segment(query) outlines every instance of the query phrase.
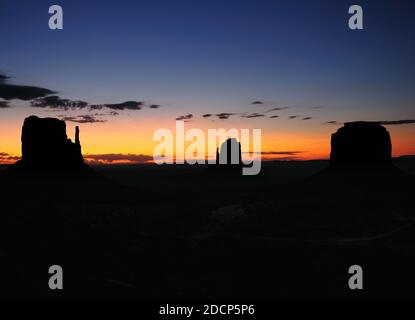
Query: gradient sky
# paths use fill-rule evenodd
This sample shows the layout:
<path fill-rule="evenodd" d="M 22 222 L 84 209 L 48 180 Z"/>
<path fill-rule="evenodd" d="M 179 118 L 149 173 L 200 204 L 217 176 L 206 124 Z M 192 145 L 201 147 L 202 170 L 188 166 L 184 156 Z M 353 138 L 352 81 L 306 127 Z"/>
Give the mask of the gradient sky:
<path fill-rule="evenodd" d="M 116 116 L 106 114 L 97 117 L 105 122 L 80 124 L 83 152 L 89 154 L 127 153 L 152 155 L 154 130 L 161 127 L 174 128 L 175 117 L 193 113 L 193 120 L 185 124 L 187 128 L 262 128 L 263 151 L 271 153 L 301 151 L 295 156 L 300 159 L 328 158 L 330 136 L 343 122 L 359 120 L 393 121 L 415 119 L 415 2 L 394 0 L 318 1 L 264 1 L 260 0 L 216 1 L 46 1 L 0 0 L 0 71 L 11 77 L 9 83 L 42 87 L 56 91 L 60 97 L 97 104 L 119 103 L 131 100 L 160 105 L 158 109 L 144 108 L 138 111 L 122 111 Z M 31 115 L 59 117 L 94 114 L 98 111 L 69 111 L 30 107 L 28 102 L 12 100 L 9 108 L 0 108 L 0 152 L 20 156 L 20 129 L 25 117 Z M 415 154 L 415 124 L 387 125 L 393 139 L 394 155 Z M 362 5 L 364 12 L 364 31 L 353 31 L 348 28 L 348 7 L 353 4 Z M 48 29 L 48 7 L 53 4 L 62 5 L 64 12 L 64 30 L 54 31 Z M 238 113 L 224 121 L 216 117 L 202 118 L 203 114 L 224 113 Z M 259 113 L 265 117 L 241 118 L 244 114 Z M 67 122 L 68 135 L 72 136 L 75 123 Z M 280 111 L 263 113 L 273 107 L 289 107 Z M 253 100 L 264 103 L 253 105 Z M 324 124 L 335 120 L 337 124 Z"/>

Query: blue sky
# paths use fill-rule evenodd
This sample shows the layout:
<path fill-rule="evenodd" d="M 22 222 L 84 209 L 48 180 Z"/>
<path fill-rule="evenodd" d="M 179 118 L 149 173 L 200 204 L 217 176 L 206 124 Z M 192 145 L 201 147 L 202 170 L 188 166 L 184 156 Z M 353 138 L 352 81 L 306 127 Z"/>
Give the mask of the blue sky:
<path fill-rule="evenodd" d="M 97 1 L 57 1 L 64 8 L 64 30 L 52 32 L 47 27 L 49 1 L 6 1 L 1 4 L 1 23 L 3 48 L 0 52 L 1 69 L 15 78 L 15 82 L 33 83 L 60 91 L 63 96 L 97 102 L 131 99 L 147 99 L 175 105 L 199 104 L 235 105 L 254 99 L 270 100 L 276 103 L 326 105 L 345 107 L 390 108 L 390 103 L 408 110 L 414 99 L 413 85 L 415 46 L 413 38 L 415 27 L 410 1 L 366 1 L 358 1 L 364 9 L 365 31 L 351 31 L 347 27 L 349 1 Z"/>

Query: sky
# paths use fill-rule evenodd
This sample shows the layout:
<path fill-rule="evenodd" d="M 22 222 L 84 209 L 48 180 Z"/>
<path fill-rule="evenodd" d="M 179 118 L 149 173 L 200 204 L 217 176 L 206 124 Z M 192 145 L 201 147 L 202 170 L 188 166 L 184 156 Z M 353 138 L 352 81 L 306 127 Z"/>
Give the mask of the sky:
<path fill-rule="evenodd" d="M 74 126 L 80 125 L 83 152 L 93 158 L 114 161 L 146 159 L 151 155 L 156 144 L 152 139 L 154 131 L 161 127 L 174 130 L 176 119 L 185 116 L 187 129 L 232 128 L 261 128 L 263 157 L 287 159 L 319 159 L 328 157 L 330 150 L 330 137 L 344 122 L 361 120 L 382 121 L 391 134 L 394 156 L 415 154 L 415 62 L 415 3 L 409 0 L 335 1 L 300 0 L 286 1 L 245 0 L 215 1 L 140 1 L 86 1 L 0 0 L 0 74 L 4 75 L 3 85 L 32 86 L 49 90 L 49 96 L 58 96 L 58 100 L 47 99 L 43 96 L 30 100 L 0 98 L 0 152 L 0 162 L 11 161 L 20 155 L 20 132 L 24 118 L 32 114 L 43 117 L 56 117 L 66 120 L 69 137 L 74 136 Z M 348 26 L 348 9 L 354 3 L 363 7 L 364 30 L 350 30 Z M 49 30 L 49 5 L 62 5 L 64 30 Z M 87 102 L 89 107 L 65 107 L 63 99 Z"/>

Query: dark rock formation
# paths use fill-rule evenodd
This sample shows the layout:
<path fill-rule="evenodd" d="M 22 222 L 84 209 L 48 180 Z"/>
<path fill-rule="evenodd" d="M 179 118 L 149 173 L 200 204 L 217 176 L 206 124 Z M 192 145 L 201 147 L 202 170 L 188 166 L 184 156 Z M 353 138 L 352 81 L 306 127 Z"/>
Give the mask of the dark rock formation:
<path fill-rule="evenodd" d="M 217 148 L 216 157 L 216 163 L 209 166 L 210 172 L 215 172 L 221 175 L 225 175 L 229 174 L 234 175 L 242 175 L 242 171 L 243 165 L 242 160 L 241 145 L 235 138 L 231 138 L 223 142 L 220 148 L 221 149 Z"/>
<path fill-rule="evenodd" d="M 222 143 L 219 153 L 219 149 L 217 149 L 216 160 L 216 164 L 219 165 L 219 164 L 224 165 L 242 165 L 242 160 L 241 145 L 235 138 L 231 138 Z"/>
<path fill-rule="evenodd" d="M 375 198 L 384 193 L 390 192 L 390 193 L 407 188 L 408 184 L 413 183 L 413 178 L 399 169 L 393 164 L 391 155 L 392 151 L 391 139 L 388 131 L 378 123 L 374 122 L 359 122 L 348 123 L 332 135 L 331 144 L 331 148 L 330 165 L 319 172 L 309 179 L 310 184 L 308 192 L 311 190 L 317 190 L 324 191 L 331 194 L 325 200 L 329 199 L 333 194 L 338 193 L 346 195 L 353 193 L 361 195 L 369 194 Z M 343 198 L 343 202 L 351 201 L 351 199 L 345 200 Z"/>
<path fill-rule="evenodd" d="M 331 151 L 330 160 L 331 164 L 391 164 L 391 157 L 392 147 L 389 132 L 382 126 L 378 123 L 374 122 L 362 122 L 360 121 L 347 123 L 335 133 L 331 136 Z"/>
<path fill-rule="evenodd" d="M 21 138 L 22 144 L 22 159 L 15 164 L 12 169 L 24 169 L 31 170 L 35 169 L 75 170 L 81 170 L 89 168 L 85 163 L 81 151 L 81 147 L 79 137 L 79 127 L 76 128 L 75 144 L 68 138 L 66 132 L 66 126 L 65 122 L 54 118 L 39 118 L 35 116 L 31 116 L 26 118 L 23 125 Z"/>

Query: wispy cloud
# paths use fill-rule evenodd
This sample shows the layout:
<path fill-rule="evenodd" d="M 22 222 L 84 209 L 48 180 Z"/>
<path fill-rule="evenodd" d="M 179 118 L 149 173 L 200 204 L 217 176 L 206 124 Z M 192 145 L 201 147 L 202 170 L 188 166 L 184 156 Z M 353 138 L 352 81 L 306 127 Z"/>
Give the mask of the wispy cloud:
<path fill-rule="evenodd" d="M 175 119 L 178 121 L 187 120 L 189 120 L 193 118 L 193 114 L 189 114 L 185 115 L 179 116 Z"/>
<path fill-rule="evenodd" d="M 402 119 L 398 120 L 390 120 L 372 121 L 367 121 L 369 122 L 378 123 L 382 125 L 400 125 L 415 124 L 415 119 Z M 331 121 L 324 122 L 321 124 L 343 124 L 342 122 L 334 121 L 335 120 Z"/>
<path fill-rule="evenodd" d="M 100 110 L 106 108 L 114 110 L 141 110 L 144 105 L 144 102 L 138 101 L 126 101 L 126 102 L 110 104 L 104 104 L 90 105 L 90 109 L 93 110 Z M 157 105 L 152 105 L 155 106 Z"/>
<path fill-rule="evenodd" d="M 148 155 L 140 154 L 119 154 L 112 153 L 108 154 L 88 154 L 84 155 L 85 161 L 90 164 L 131 164 L 148 163 L 153 161 L 153 157 Z"/>
<path fill-rule="evenodd" d="M 21 159 L 22 158 L 18 156 L 14 156 L 4 152 L 0 152 L 0 164 L 10 164 L 15 162 Z"/>
<path fill-rule="evenodd" d="M 261 152 L 262 155 L 286 155 L 284 156 L 292 155 L 296 155 L 306 152 L 304 151 L 269 151 L 267 152 Z"/>
<path fill-rule="evenodd" d="M 385 125 L 398 125 L 413 124 L 415 123 L 415 119 L 406 119 L 402 120 L 394 120 L 382 121 L 378 121 L 380 124 Z"/>
<path fill-rule="evenodd" d="M 259 156 L 260 155 L 263 161 L 270 161 L 277 160 L 282 161 L 293 160 L 297 160 L 299 159 L 299 155 L 305 152 L 306 151 L 269 151 L 267 152 L 255 152 L 254 154 Z M 244 154 L 248 154 L 248 152 L 243 152 Z"/>
<path fill-rule="evenodd" d="M 289 109 L 289 107 L 288 106 L 285 106 L 281 107 L 274 107 L 266 111 L 266 113 L 270 113 L 271 112 L 285 110 Z"/>
<path fill-rule="evenodd" d="M 232 116 L 237 114 L 235 113 L 218 113 L 220 114 L 216 114 L 214 115 L 218 117 L 218 118 L 222 120 L 226 120 L 230 118 Z"/>
<path fill-rule="evenodd" d="M 263 105 L 264 104 L 263 101 L 256 100 L 256 101 L 251 102 L 251 105 Z"/>
<path fill-rule="evenodd" d="M 84 101 L 78 101 L 67 99 L 63 99 L 58 96 L 46 96 L 48 97 L 38 98 L 31 101 L 31 106 L 34 107 L 41 108 L 62 109 L 66 111 L 68 110 L 72 110 L 83 109 L 87 107 L 88 103 Z"/>
<path fill-rule="evenodd" d="M 241 115 L 241 117 L 246 118 L 252 118 L 265 117 L 265 115 L 260 113 L 251 113 L 249 114 L 245 114 Z"/>
<path fill-rule="evenodd" d="M 97 118 L 95 115 L 91 115 L 85 114 L 87 115 L 69 116 L 61 117 L 61 120 L 71 122 L 83 124 L 81 123 L 102 123 L 107 121 L 105 120 Z"/>

